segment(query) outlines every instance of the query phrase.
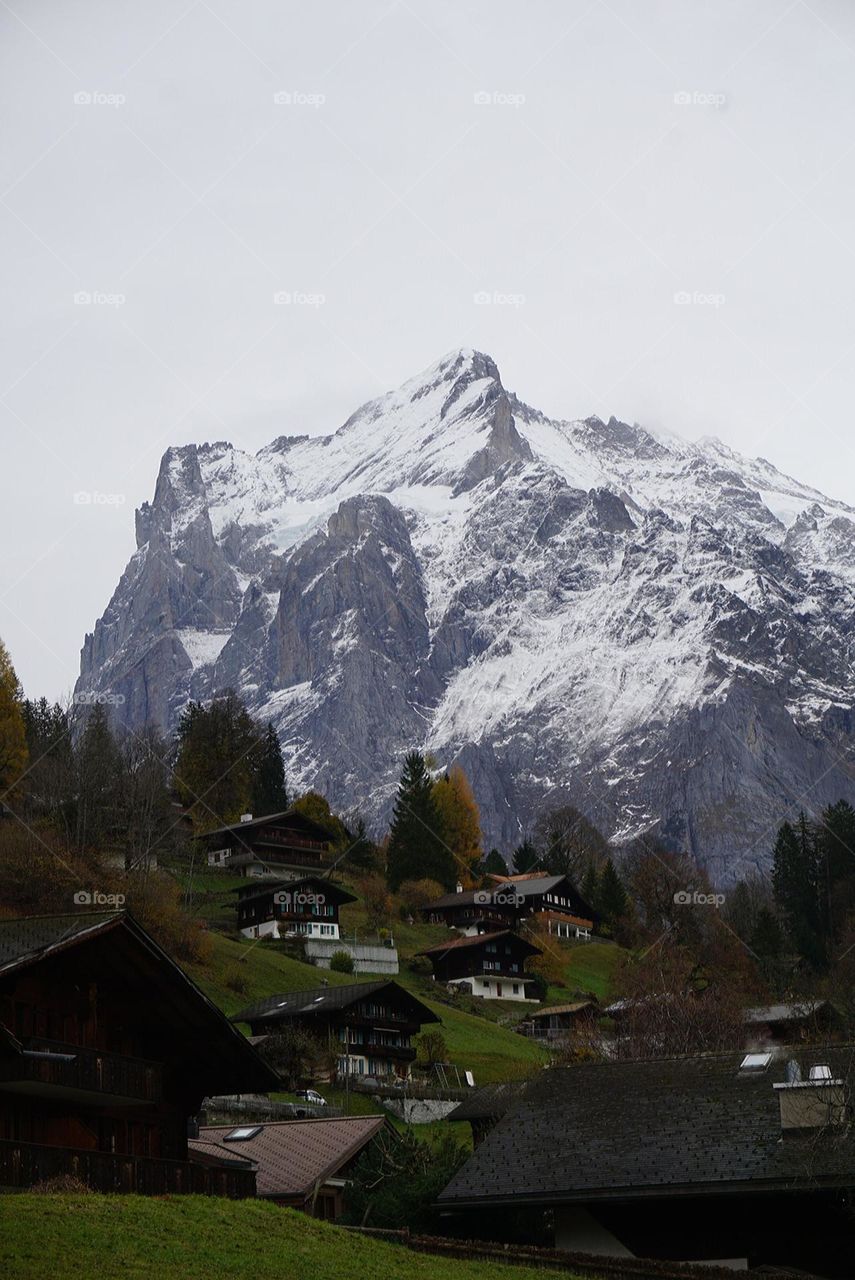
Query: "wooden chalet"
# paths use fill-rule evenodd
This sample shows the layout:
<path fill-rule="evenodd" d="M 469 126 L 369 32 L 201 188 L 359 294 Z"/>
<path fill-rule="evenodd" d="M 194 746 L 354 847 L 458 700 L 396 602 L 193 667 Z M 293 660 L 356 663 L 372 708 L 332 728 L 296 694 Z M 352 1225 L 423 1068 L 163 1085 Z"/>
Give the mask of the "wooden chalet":
<path fill-rule="evenodd" d="M 329 1041 L 337 1052 L 338 1075 L 408 1078 L 416 1050 L 411 1041 L 424 1024 L 440 1021 L 431 1010 L 393 980 L 377 980 L 363 983 L 329 986 L 270 996 L 233 1016 L 232 1022 L 248 1024 L 254 1037 L 267 1035 L 285 1024 L 298 1025 Z"/>
<path fill-rule="evenodd" d="M 223 1160 L 248 1164 L 255 1169 L 258 1197 L 306 1212 L 312 1216 L 333 1221 L 342 1213 L 344 1192 L 354 1165 L 365 1150 L 381 1133 L 394 1142 L 398 1135 L 387 1118 L 380 1114 L 223 1126 L 204 1126 L 190 1143 L 194 1158 L 215 1163 Z"/>
<path fill-rule="evenodd" d="M 556 1248 L 615 1258 L 649 1258 L 803 1276 L 851 1277 L 855 1235 L 850 1206 L 855 1185 L 855 1129 L 852 1102 L 855 1045 L 833 1045 L 746 1054 L 742 1051 L 645 1061 L 595 1061 L 544 1071 L 517 1091 L 469 1099 L 451 1115 L 479 1123 L 481 1141 L 437 1199 L 454 1233 L 488 1239 L 541 1240 L 545 1212 L 550 1217 Z"/>
<path fill-rule="evenodd" d="M 251 814 L 244 814 L 240 821 L 202 834 L 199 838 L 207 854 L 207 865 L 253 877 L 298 878 L 312 872 L 322 872 L 331 865 L 332 857 L 330 851 L 331 835 L 327 829 L 299 812 L 290 810 L 256 818 Z"/>
<path fill-rule="evenodd" d="M 840 1031 L 840 1019 L 831 1003 L 823 999 L 806 999 L 801 1001 L 746 1008 L 742 1014 L 746 1031 L 746 1044 L 753 1047 L 762 1045 L 785 1044 L 833 1039 Z"/>
<path fill-rule="evenodd" d="M 518 1029 L 530 1037 L 542 1041 L 560 1041 L 583 1025 L 591 1025 L 596 1019 L 599 1009 L 598 1002 L 593 998 L 540 1008 L 527 1015 L 525 1022 Z"/>
<path fill-rule="evenodd" d="M 339 912 L 341 905 L 356 901 L 356 897 L 322 876 L 310 876 L 298 879 L 247 884 L 236 889 L 238 926 L 245 936 L 253 938 L 264 937 L 278 938 L 299 937 L 332 940 L 340 939 Z"/>
<path fill-rule="evenodd" d="M 467 892 L 458 884 L 456 892 L 445 895 L 421 908 L 421 915 L 431 923 L 443 923 L 470 936 L 505 928 L 515 929 L 529 916 L 538 915 L 546 925 L 549 932 L 560 938 L 589 939 L 596 920 L 595 914 L 566 876 L 545 876 L 540 872 L 527 875 L 511 877 L 490 876 L 488 887 Z"/>
<path fill-rule="evenodd" d="M 454 938 L 418 953 L 428 957 L 432 964 L 436 980 L 455 986 L 469 994 L 483 998 L 522 1001 L 538 999 L 531 989 L 526 989 L 525 966 L 530 957 L 542 953 L 539 948 L 511 930 L 505 930 Z"/>
<path fill-rule="evenodd" d="M 188 1192 L 239 1197 L 255 1194 L 255 1175 L 246 1169 L 202 1167 L 188 1160 L 187 1127 L 206 1094 L 276 1089 L 279 1080 L 224 1016 L 140 926 L 124 911 L 0 920 L 0 1187 L 24 1187 L 60 1175 L 73 1174 L 96 1190 L 159 1194 Z"/>

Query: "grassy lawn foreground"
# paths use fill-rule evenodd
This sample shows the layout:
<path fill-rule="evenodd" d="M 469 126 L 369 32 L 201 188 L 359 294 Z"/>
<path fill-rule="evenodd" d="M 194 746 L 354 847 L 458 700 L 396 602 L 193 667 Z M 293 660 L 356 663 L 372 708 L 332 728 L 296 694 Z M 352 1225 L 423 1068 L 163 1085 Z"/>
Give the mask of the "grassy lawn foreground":
<path fill-rule="evenodd" d="M 40 1280 L 44 1277 L 74 1276 L 78 1280 L 207 1280 L 211 1277 L 250 1277 L 261 1280 L 365 1280 L 365 1276 L 382 1276 L 387 1280 L 535 1280 L 543 1271 L 479 1262 L 461 1262 L 425 1254 L 366 1238 L 260 1201 L 235 1202 L 205 1197 L 150 1198 L 130 1196 L 56 1196 L 12 1194 L 0 1197 L 0 1274 L 7 1280 Z"/>

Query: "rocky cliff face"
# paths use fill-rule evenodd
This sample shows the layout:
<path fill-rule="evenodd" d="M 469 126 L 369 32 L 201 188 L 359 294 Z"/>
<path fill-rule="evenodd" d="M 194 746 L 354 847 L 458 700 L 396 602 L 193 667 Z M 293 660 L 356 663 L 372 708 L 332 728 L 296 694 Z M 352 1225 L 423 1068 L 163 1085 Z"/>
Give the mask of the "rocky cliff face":
<path fill-rule="evenodd" d="M 318 786 L 341 808 L 359 807 L 378 824 L 387 818 L 402 754 L 416 744 L 464 765 L 472 778 L 489 841 L 511 846 L 543 805 L 574 802 L 616 840 L 650 829 L 700 858 L 723 883 L 767 858 L 775 827 L 788 811 L 854 797 L 855 511 L 783 476 L 766 461 L 744 459 L 713 439 L 693 444 L 612 420 L 552 421 L 505 390 L 492 359 L 460 350 L 395 391 L 364 406 L 327 438 L 281 437 L 252 457 L 224 443 L 167 450 L 152 501 L 137 513 L 137 551 L 83 651 L 79 689 L 121 694 L 115 716 L 132 730 L 151 719 L 169 730 L 185 702 L 232 686 L 280 732 L 293 786 Z"/>

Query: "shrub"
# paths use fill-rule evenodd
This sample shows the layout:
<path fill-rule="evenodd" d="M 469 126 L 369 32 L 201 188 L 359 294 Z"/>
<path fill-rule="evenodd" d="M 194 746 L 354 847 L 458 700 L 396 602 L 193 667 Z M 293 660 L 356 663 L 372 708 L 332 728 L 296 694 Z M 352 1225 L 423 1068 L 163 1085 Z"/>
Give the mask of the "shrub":
<path fill-rule="evenodd" d="M 258 1046 L 258 1053 L 280 1076 L 287 1090 L 295 1088 L 303 1081 L 312 1079 L 325 1060 L 324 1045 L 315 1036 L 300 1027 L 284 1024 L 280 1029 L 266 1036 Z"/>
<path fill-rule="evenodd" d="M 353 958 L 350 953 L 344 950 L 339 950 L 332 954 L 330 962 L 330 969 L 333 971 L 346 974 L 352 974 L 355 968 Z"/>
<path fill-rule="evenodd" d="M 420 976 L 430 976 L 433 972 L 433 967 L 428 957 L 417 955 L 410 959 L 408 966 L 411 972 Z"/>
<path fill-rule="evenodd" d="M 72 1174 L 62 1174 L 43 1180 L 35 1184 L 29 1189 L 32 1194 L 54 1194 L 68 1195 L 91 1194 L 93 1190 L 88 1184 Z"/>
<path fill-rule="evenodd" d="M 400 885 L 397 895 L 400 905 L 400 916 L 405 919 L 410 915 L 416 916 L 419 910 L 429 903 L 436 900 L 444 895 L 445 891 L 442 885 L 437 881 L 426 878 L 415 880 L 406 880 Z"/>
<path fill-rule="evenodd" d="M 438 1195 L 465 1161 L 467 1154 L 451 1133 L 445 1133 L 434 1146 L 418 1139 L 410 1132 L 400 1135 L 381 1132 L 360 1157 L 354 1168 L 352 1180 L 345 1190 L 343 1224 L 358 1224 L 384 1228 L 408 1228 L 415 1232 L 435 1230 L 441 1221 L 435 1203 Z"/>
<path fill-rule="evenodd" d="M 245 968 L 238 964 L 231 967 L 224 976 L 224 984 L 231 991 L 239 995 L 245 995 L 248 993 L 250 986 L 249 976 Z"/>
<path fill-rule="evenodd" d="M 440 1030 L 433 1028 L 423 1032 L 415 1039 L 415 1046 L 417 1050 L 417 1060 L 420 1065 L 431 1066 L 435 1063 L 444 1063 L 448 1061 L 448 1048 L 444 1036 Z"/>

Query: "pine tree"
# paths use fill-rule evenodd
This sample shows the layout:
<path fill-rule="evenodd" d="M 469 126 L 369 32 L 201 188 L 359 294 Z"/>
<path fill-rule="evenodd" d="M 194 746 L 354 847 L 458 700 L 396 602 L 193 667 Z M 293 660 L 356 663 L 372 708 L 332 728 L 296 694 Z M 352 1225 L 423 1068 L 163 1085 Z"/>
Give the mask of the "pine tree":
<path fill-rule="evenodd" d="M 512 855 L 513 869 L 515 874 L 524 874 L 533 870 L 538 862 L 538 849 L 529 838 L 525 837 L 521 844 L 517 846 Z"/>
<path fill-rule="evenodd" d="M 789 935 L 796 950 L 813 968 L 821 968 L 825 959 L 821 936 L 821 919 L 819 889 L 819 869 L 815 835 L 802 811 L 795 828 L 786 821 L 779 830 L 774 850 L 772 879 L 775 898 L 786 922 Z"/>
<path fill-rule="evenodd" d="M 282 812 L 288 808 L 288 798 L 285 781 L 284 763 L 278 736 L 272 724 L 269 721 L 266 732 L 253 756 L 253 771 L 251 804 L 254 815 L 261 816 Z"/>
<path fill-rule="evenodd" d="M 37 701 L 25 700 L 22 707 L 30 765 L 27 775 L 26 808 L 30 819 L 49 817 L 70 843 L 72 834 L 74 802 L 76 791 L 74 776 L 74 757 L 69 716 L 59 704 L 51 704 L 43 697 Z"/>
<path fill-rule="evenodd" d="M 600 885 L 600 875 L 595 864 L 592 860 L 588 865 L 580 887 L 581 895 L 585 902 L 595 911 L 599 911 Z"/>
<path fill-rule="evenodd" d="M 599 891 L 599 908 L 603 922 L 611 928 L 625 915 L 628 903 L 626 890 L 611 858 L 607 858 L 600 878 Z"/>
<path fill-rule="evenodd" d="M 820 898 L 822 903 L 822 922 L 824 935 L 831 940 L 839 938 L 855 905 L 855 809 L 842 799 L 825 810 L 816 833 Z"/>
<path fill-rule="evenodd" d="M 508 874 L 508 868 L 504 859 L 497 848 L 492 848 L 489 852 L 484 862 L 484 872 L 488 874 L 502 875 L 503 876 Z"/>
<path fill-rule="evenodd" d="M 780 955 L 783 945 L 783 940 L 780 925 L 774 913 L 767 907 L 763 906 L 759 908 L 754 926 L 749 939 L 748 944 L 753 952 L 762 959 L 776 960 Z"/>
<path fill-rule="evenodd" d="M 253 789 L 253 768 L 261 737 L 258 728 L 241 701 L 234 693 L 229 692 L 206 707 L 197 702 L 188 704 L 178 723 L 178 756 L 175 769 L 175 784 L 184 803 L 190 806 L 194 824 L 199 831 L 212 830 L 221 824 L 237 821 L 242 812 L 250 811 Z"/>
<path fill-rule="evenodd" d="M 401 776 L 391 824 L 387 855 L 387 882 L 394 892 L 405 879 L 435 879 L 448 890 L 454 886 L 458 872 L 454 857 L 444 841 L 440 819 L 433 797 L 433 783 L 423 756 L 415 751 L 407 754 Z"/>
<path fill-rule="evenodd" d="M 74 750 L 74 768 L 76 788 L 75 829 L 77 847 L 81 850 L 91 849 L 102 850 L 116 841 L 119 827 L 122 764 L 119 749 L 111 731 L 105 708 L 99 703 L 88 710 L 83 730 Z"/>
<path fill-rule="evenodd" d="M 9 655 L 2 641 L 0 641 L 0 804 L 6 798 L 27 767 L 28 755 L 20 686 Z"/>

